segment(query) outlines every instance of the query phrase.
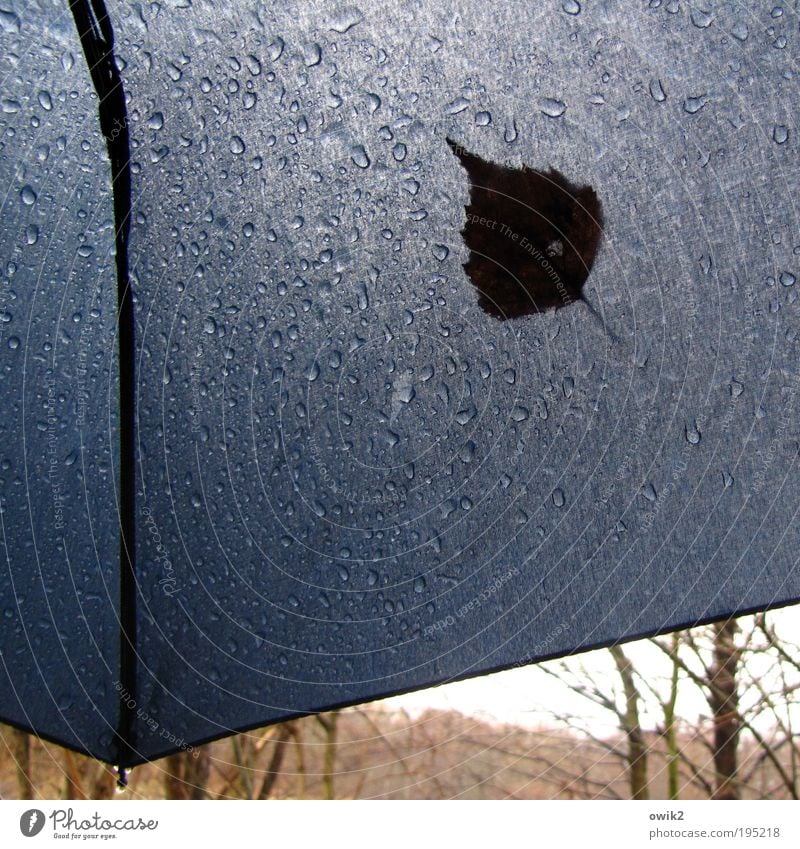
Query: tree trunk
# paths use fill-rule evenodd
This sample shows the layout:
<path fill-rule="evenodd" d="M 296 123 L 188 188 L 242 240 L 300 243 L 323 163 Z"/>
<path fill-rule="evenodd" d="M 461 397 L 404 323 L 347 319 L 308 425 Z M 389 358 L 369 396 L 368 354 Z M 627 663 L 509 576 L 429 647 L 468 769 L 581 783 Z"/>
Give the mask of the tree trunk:
<path fill-rule="evenodd" d="M 672 662 L 669 699 L 663 707 L 664 711 L 665 727 L 664 734 L 667 753 L 668 794 L 669 800 L 679 800 L 679 747 L 676 723 L 676 708 L 679 680 L 679 666 L 677 660 L 680 638 L 679 632 L 674 632 L 672 638 L 670 657 Z"/>
<path fill-rule="evenodd" d="M 116 784 L 116 776 L 112 768 L 102 763 L 97 765 L 94 779 L 91 791 L 91 798 L 96 800 L 103 799 L 111 799 L 114 795 Z"/>
<path fill-rule="evenodd" d="M 635 682 L 632 663 L 620 646 L 613 646 L 609 649 L 613 657 L 623 685 L 626 705 L 625 714 L 620 716 L 622 727 L 627 739 L 628 747 L 628 755 L 629 779 L 632 799 L 645 800 L 650 799 L 648 783 L 647 749 L 640 723 L 639 712 L 640 695 Z"/>
<path fill-rule="evenodd" d="M 740 729 L 738 706 L 739 699 L 737 677 L 740 652 L 736 645 L 735 636 L 739 627 L 734 619 L 714 625 L 714 641 L 713 660 L 709 673 L 709 691 L 708 700 L 714 721 L 714 758 L 716 785 L 712 798 L 719 799 L 735 800 L 740 798 L 738 779 L 738 748 Z"/>
<path fill-rule="evenodd" d="M 325 732 L 324 762 L 323 769 L 323 783 L 324 799 L 329 800 L 335 799 L 334 786 L 334 772 L 336 751 L 338 714 L 334 711 L 326 715 L 318 715 L 317 719 Z"/>
<path fill-rule="evenodd" d="M 86 799 L 87 795 L 83 787 L 83 776 L 75 755 L 70 749 L 64 749 L 64 786 L 62 792 L 62 799 L 67 800 L 79 800 Z"/>
<path fill-rule="evenodd" d="M 291 729 L 288 727 L 289 723 L 284 723 L 276 728 L 272 752 L 268 766 L 257 799 L 262 800 L 270 798 L 280 774 L 280 770 L 284 759 L 288 743 L 291 736 Z"/>
<path fill-rule="evenodd" d="M 15 761 L 18 792 L 18 798 L 22 800 L 34 799 L 34 790 L 31 769 L 30 735 L 26 732 L 15 729 L 9 729 L 9 734 L 11 738 L 11 752 Z"/>
<path fill-rule="evenodd" d="M 163 781 L 165 799 L 178 800 L 201 800 L 207 798 L 207 788 L 210 766 L 209 756 L 206 749 L 197 749 L 191 752 L 184 752 L 172 755 L 166 758 L 166 768 Z"/>

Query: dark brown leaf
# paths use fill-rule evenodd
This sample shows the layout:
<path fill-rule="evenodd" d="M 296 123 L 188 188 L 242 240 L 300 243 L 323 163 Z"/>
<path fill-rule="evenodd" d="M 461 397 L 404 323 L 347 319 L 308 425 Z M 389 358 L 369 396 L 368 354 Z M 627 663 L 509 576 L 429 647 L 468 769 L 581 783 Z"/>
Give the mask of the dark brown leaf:
<path fill-rule="evenodd" d="M 471 256 L 463 267 L 479 293 L 479 305 L 488 313 L 501 320 L 563 307 L 583 299 L 582 288 L 591 270 L 602 235 L 602 214 L 600 201 L 591 186 L 575 186 L 555 170 L 540 172 L 527 167 L 516 169 L 487 162 L 449 139 L 450 145 L 470 177 L 470 202 L 466 209 L 466 222 L 462 233 Z"/>

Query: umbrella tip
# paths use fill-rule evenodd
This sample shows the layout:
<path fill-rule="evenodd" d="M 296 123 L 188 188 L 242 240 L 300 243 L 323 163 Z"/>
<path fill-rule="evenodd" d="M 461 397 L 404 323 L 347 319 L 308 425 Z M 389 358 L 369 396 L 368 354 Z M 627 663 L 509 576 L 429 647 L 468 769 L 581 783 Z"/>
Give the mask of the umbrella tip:
<path fill-rule="evenodd" d="M 117 792 L 122 792 L 128 787 L 128 771 L 125 767 L 117 766 L 115 767 L 117 774 L 117 780 L 116 784 Z"/>

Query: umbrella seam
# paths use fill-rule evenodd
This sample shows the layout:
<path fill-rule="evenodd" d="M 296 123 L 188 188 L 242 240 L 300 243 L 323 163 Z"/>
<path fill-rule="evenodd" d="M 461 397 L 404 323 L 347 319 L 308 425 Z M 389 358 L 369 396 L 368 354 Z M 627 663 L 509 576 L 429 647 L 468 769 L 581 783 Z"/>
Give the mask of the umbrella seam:
<path fill-rule="evenodd" d="M 120 688 L 119 722 L 116 730 L 117 762 L 120 768 L 120 783 L 125 783 L 124 768 L 135 760 L 136 652 L 135 501 L 135 333 L 133 304 L 128 263 L 128 249 L 131 209 L 130 143 L 125 94 L 121 76 L 114 59 L 114 32 L 103 0 L 68 0 L 88 68 L 97 95 L 100 127 L 106 142 L 111 168 L 111 180 L 115 225 L 115 256 L 118 312 L 117 317 L 119 372 L 119 426 L 120 488 L 119 503 L 120 537 L 119 555 L 120 575 Z"/>

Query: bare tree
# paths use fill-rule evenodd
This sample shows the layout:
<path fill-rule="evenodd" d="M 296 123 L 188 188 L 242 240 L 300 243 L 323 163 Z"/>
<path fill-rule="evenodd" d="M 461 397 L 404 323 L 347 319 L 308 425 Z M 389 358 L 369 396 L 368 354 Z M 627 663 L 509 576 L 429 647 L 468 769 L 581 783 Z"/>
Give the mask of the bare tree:
<path fill-rule="evenodd" d="M 624 695 L 624 710 L 617 710 L 617 716 L 627 740 L 627 757 L 631 795 L 632 799 L 645 800 L 650 798 L 648 783 L 647 754 L 647 746 L 645 742 L 640 720 L 639 707 L 641 696 L 635 680 L 635 669 L 620 645 L 616 645 L 609 648 L 622 683 Z"/>
<path fill-rule="evenodd" d="M 35 794 L 32 775 L 31 758 L 31 738 L 28 733 L 12 728 L 9 732 L 11 743 L 9 748 L 14 761 L 17 781 L 18 799 L 33 799 Z"/>
<path fill-rule="evenodd" d="M 207 785 L 209 777 L 210 765 L 209 753 L 207 747 L 203 747 L 187 752 L 181 752 L 170 756 L 165 759 L 166 768 L 163 777 L 164 798 L 174 800 L 200 800 L 207 797 Z"/>
<path fill-rule="evenodd" d="M 740 733 L 739 701 L 737 675 L 741 652 L 736 644 L 737 624 L 735 620 L 728 620 L 713 626 L 713 660 L 707 670 L 708 680 L 707 696 L 714 722 L 714 760 L 716 776 L 716 786 L 712 798 L 734 800 L 741 798 L 738 783 L 738 748 Z"/>
<path fill-rule="evenodd" d="M 324 799 L 331 800 L 335 799 L 334 783 L 338 720 L 340 715 L 336 710 L 327 714 L 320 714 L 315 717 L 325 732 L 324 754 L 323 781 Z"/>
<path fill-rule="evenodd" d="M 557 711 L 551 712 L 557 721 L 588 739 L 600 749 L 624 763 L 626 767 L 631 798 L 646 799 L 650 798 L 648 768 L 648 747 L 640 718 L 641 690 L 641 677 L 630 659 L 621 646 L 615 645 L 608 650 L 618 677 L 616 681 L 592 671 L 581 661 L 565 660 L 555 664 L 544 664 L 540 669 L 566 684 L 572 691 L 610 713 L 623 735 L 623 741 L 603 738 L 594 732 L 583 716 Z"/>

